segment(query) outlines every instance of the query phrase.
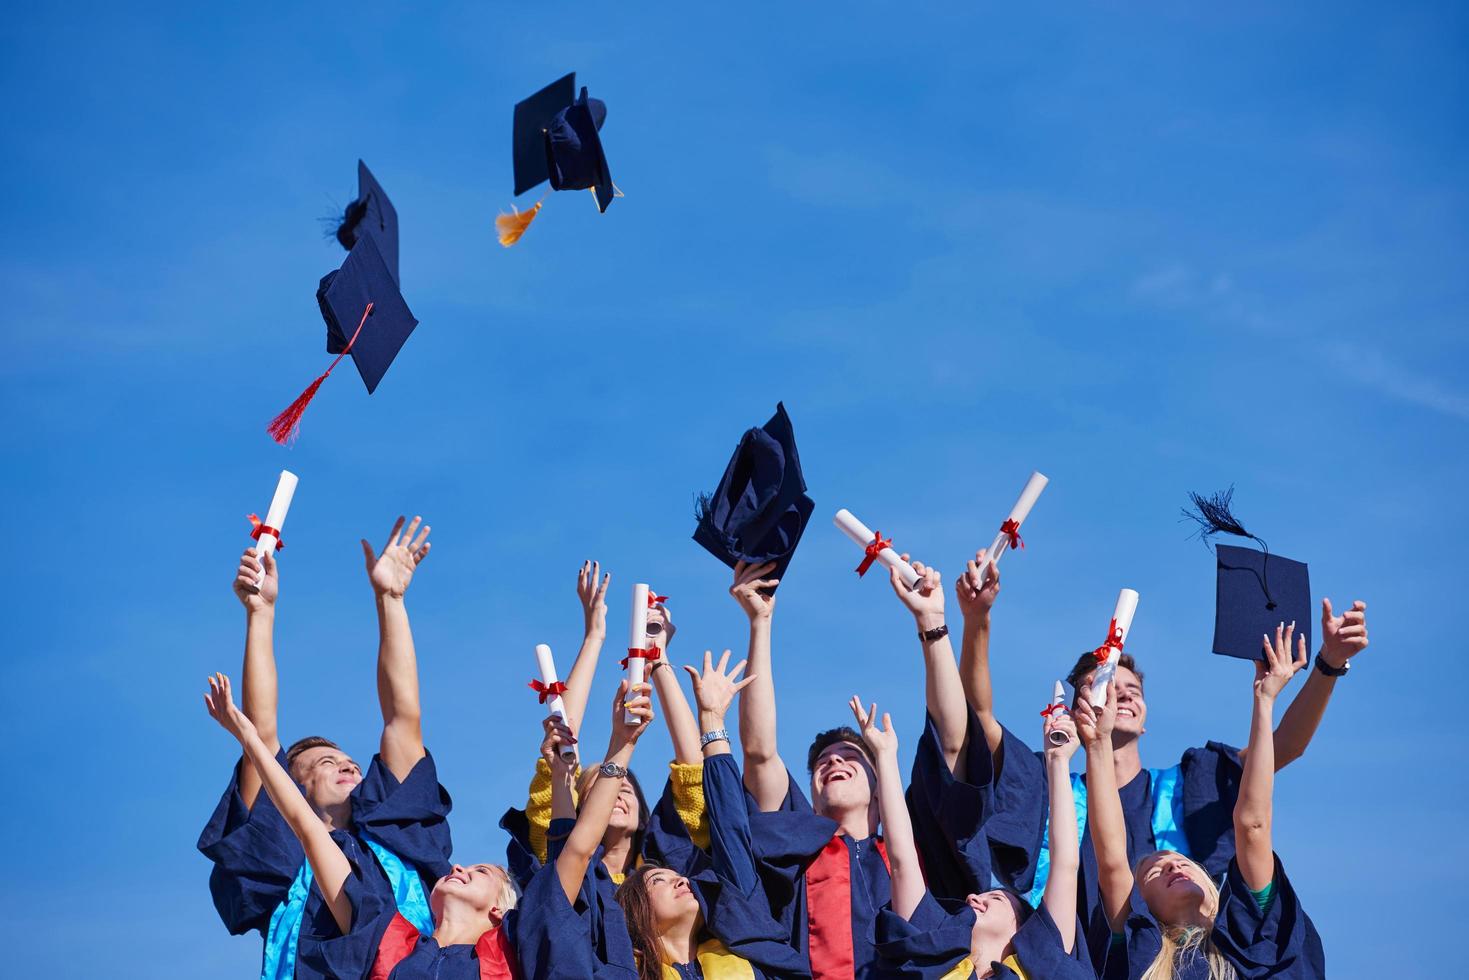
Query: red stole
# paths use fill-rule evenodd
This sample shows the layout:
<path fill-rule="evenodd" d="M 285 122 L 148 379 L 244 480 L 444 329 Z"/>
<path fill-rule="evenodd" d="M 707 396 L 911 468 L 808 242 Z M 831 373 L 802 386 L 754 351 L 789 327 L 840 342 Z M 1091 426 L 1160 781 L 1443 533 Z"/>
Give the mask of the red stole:
<path fill-rule="evenodd" d="M 851 861 L 843 835 L 839 833 L 830 840 L 808 867 L 805 875 L 808 907 L 808 948 L 813 980 L 851 980 L 855 975 L 852 923 Z M 881 838 L 875 838 L 875 845 L 886 866 L 888 861 L 885 845 Z"/>
<path fill-rule="evenodd" d="M 388 980 L 394 969 L 415 950 L 422 937 L 416 928 L 399 914 L 395 914 L 381 940 L 368 980 Z M 502 926 L 483 934 L 474 946 L 480 980 L 521 980 L 517 962 Z"/>

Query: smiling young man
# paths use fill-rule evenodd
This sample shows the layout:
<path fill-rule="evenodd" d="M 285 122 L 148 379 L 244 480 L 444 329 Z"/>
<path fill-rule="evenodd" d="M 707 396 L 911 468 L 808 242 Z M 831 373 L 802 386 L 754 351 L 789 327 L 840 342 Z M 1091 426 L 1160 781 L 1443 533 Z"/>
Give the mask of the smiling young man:
<path fill-rule="evenodd" d="M 872 976 L 877 966 L 875 929 L 878 913 L 891 899 L 891 881 L 884 844 L 878 835 L 880 820 L 874 765 L 860 734 L 848 726 L 818 733 L 808 750 L 809 801 L 777 751 L 775 700 L 771 656 L 771 631 L 777 579 L 765 579 L 775 566 L 738 563 L 730 592 L 751 622 L 748 654 L 750 683 L 740 697 L 740 734 L 744 757 L 744 781 L 750 800 L 752 841 L 773 915 L 790 931 L 792 944 L 808 959 L 814 980 Z M 943 584 L 938 572 L 914 562 L 921 581 L 909 591 L 893 573 L 889 579 L 902 604 L 913 614 L 924 657 L 929 723 L 944 765 L 956 766 L 970 718 L 944 620 Z"/>
<path fill-rule="evenodd" d="M 1241 777 L 1243 751 L 1215 741 L 1186 750 L 1176 765 L 1162 769 L 1144 768 L 1139 750 L 1148 717 L 1143 673 L 1133 655 L 1121 654 L 1116 670 L 1117 718 L 1111 737 L 1113 767 L 1122 802 L 1131 861 L 1159 849 L 1175 850 L 1196 861 L 1216 877 L 1224 872 L 1235 850 L 1231 817 Z M 1004 816 L 987 826 L 998 880 L 1036 899 L 1044 889 L 1048 868 L 1045 770 L 1040 757 L 1000 724 L 994 714 L 988 662 L 991 611 L 1000 589 L 997 571 L 980 578 L 984 555 L 981 550 L 955 585 L 965 625 L 960 668 L 967 698 L 979 718 L 996 770 L 994 805 Z M 1329 598 L 1322 603 L 1322 646 L 1314 669 L 1273 733 L 1276 770 L 1303 755 L 1322 718 L 1337 679 L 1346 673 L 1347 662 L 1367 646 L 1365 603 L 1357 602 L 1341 616 L 1334 615 Z M 1088 835 L 1082 835 L 1079 907 L 1084 923 L 1097 905 L 1097 857 Z M 1078 699 L 1089 689 L 1097 665 L 1093 652 L 1081 654 L 1067 677 Z M 1085 776 L 1072 774 L 1079 829 L 1086 830 Z"/>
<path fill-rule="evenodd" d="M 247 636 L 242 678 L 242 708 L 267 748 L 273 751 L 371 891 L 382 892 L 416 927 L 431 928 L 427 890 L 450 869 L 449 801 L 422 740 L 415 652 L 404 597 L 416 568 L 429 552 L 429 528 L 416 517 L 405 532 L 400 517 L 380 555 L 362 541 L 368 574 L 376 599 L 380 636 L 377 675 L 383 726 L 379 750 L 364 776 L 360 766 L 334 742 L 318 736 L 301 739 L 282 754 L 277 732 L 277 687 L 273 645 L 274 610 L 280 584 L 275 559 L 248 549 L 242 557 L 233 588 L 247 612 Z M 317 974 L 299 956 L 336 932 L 336 924 L 313 881 L 301 844 L 267 794 L 262 793 L 259 772 L 242 757 L 197 846 L 213 864 L 209 884 L 216 909 L 232 935 L 258 930 L 265 939 L 262 977 L 307 979 Z"/>

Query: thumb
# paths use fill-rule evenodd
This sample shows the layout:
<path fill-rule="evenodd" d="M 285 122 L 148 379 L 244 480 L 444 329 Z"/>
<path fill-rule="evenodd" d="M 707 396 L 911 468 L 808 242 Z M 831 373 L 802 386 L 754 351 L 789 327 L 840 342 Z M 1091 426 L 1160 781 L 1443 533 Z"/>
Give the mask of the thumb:
<path fill-rule="evenodd" d="M 263 569 L 267 575 L 273 575 L 276 570 L 276 562 L 274 556 L 274 552 L 270 551 L 265 553 L 262 558 Z"/>
<path fill-rule="evenodd" d="M 1328 627 L 1333 617 L 1333 607 L 1331 601 L 1328 597 L 1323 597 L 1322 604 L 1322 622 L 1323 628 Z"/>
<path fill-rule="evenodd" d="M 365 539 L 359 539 L 364 553 L 365 560 L 369 570 L 376 561 L 376 555 L 370 543 Z"/>

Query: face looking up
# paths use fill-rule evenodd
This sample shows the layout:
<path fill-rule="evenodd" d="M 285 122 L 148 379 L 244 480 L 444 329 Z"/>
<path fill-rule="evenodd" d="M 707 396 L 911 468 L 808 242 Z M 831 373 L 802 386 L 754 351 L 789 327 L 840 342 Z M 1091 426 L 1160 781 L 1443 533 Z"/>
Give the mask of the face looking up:
<path fill-rule="evenodd" d="M 316 746 L 302 751 L 291 763 L 291 776 L 302 788 L 306 798 L 317 811 L 345 803 L 353 790 L 362 780 L 361 768 L 341 749 L 328 746 Z"/>
<path fill-rule="evenodd" d="M 483 917 L 495 924 L 499 923 L 513 903 L 514 892 L 509 883 L 508 875 L 502 867 L 490 864 L 478 864 L 463 866 L 455 864 L 451 872 L 438 880 L 430 896 L 431 911 L 436 922 L 442 921 L 445 905 L 460 902 L 476 916 Z"/>
<path fill-rule="evenodd" d="M 1212 919 L 1217 903 L 1217 892 L 1203 869 L 1193 861 L 1173 851 L 1158 851 L 1141 858 L 1135 870 L 1135 878 L 1140 895 L 1158 921 L 1170 925 L 1190 925 L 1201 915 Z"/>
<path fill-rule="evenodd" d="M 670 869 L 659 867 L 642 869 L 643 882 L 654 921 L 660 932 L 678 922 L 685 920 L 699 912 L 698 902 L 686 877 L 678 875 Z"/>
<path fill-rule="evenodd" d="M 862 750 L 848 742 L 842 741 L 830 745 L 818 755 L 811 776 L 813 802 L 818 813 L 822 813 L 868 806 L 872 800 L 875 773 Z"/>
<path fill-rule="evenodd" d="M 1118 709 L 1113 734 L 1135 737 L 1145 733 L 1146 707 L 1143 695 L 1142 682 L 1131 669 L 1118 665 L 1114 677 Z M 1077 697 L 1081 699 L 1090 688 L 1095 675 L 1095 671 L 1087 673 L 1079 684 Z"/>
<path fill-rule="evenodd" d="M 971 942 L 973 946 L 990 947 L 996 944 L 1008 944 L 1019 929 L 1019 897 L 1000 888 L 982 893 L 969 895 L 966 900 L 967 905 L 975 912 L 976 919 L 972 930 Z"/>

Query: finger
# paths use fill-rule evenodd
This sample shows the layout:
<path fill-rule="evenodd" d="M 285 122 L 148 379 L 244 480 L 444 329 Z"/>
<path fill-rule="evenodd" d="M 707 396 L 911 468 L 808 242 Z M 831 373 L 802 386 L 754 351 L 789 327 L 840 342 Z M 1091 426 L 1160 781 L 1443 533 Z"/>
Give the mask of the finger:
<path fill-rule="evenodd" d="M 401 514 L 396 520 L 391 531 L 385 548 L 394 546 L 398 541 L 399 534 L 404 524 L 405 519 Z"/>
<path fill-rule="evenodd" d="M 703 673 L 706 675 L 710 673 L 712 669 L 712 651 L 706 650 L 704 655 L 703 666 Z"/>
<path fill-rule="evenodd" d="M 696 695 L 698 684 L 701 678 L 698 672 L 690 665 L 685 664 L 680 667 L 689 674 L 695 683 Z"/>
<path fill-rule="evenodd" d="M 376 561 L 376 554 L 367 539 L 363 538 L 360 542 L 364 555 L 365 563 L 370 570 Z"/>
<path fill-rule="evenodd" d="M 762 579 L 751 583 L 752 587 L 758 589 L 774 589 L 779 583 L 781 579 Z"/>
<path fill-rule="evenodd" d="M 431 526 L 425 523 L 410 546 L 410 550 L 417 551 L 423 548 L 428 537 L 431 532 Z"/>
<path fill-rule="evenodd" d="M 402 545 L 408 546 L 413 539 L 418 530 L 422 520 L 421 516 L 415 515 L 406 530 L 400 538 L 398 543 Z"/>
<path fill-rule="evenodd" d="M 893 732 L 893 729 L 890 716 L 888 713 L 883 713 L 883 727 L 884 731 L 890 734 Z"/>
<path fill-rule="evenodd" d="M 915 561 L 910 562 L 910 563 L 914 570 L 921 578 L 926 577 L 927 567 L 920 561 Z M 907 560 L 906 555 L 903 560 Z"/>
<path fill-rule="evenodd" d="M 1294 664 L 1294 669 L 1298 671 L 1306 666 L 1307 662 L 1307 657 L 1306 638 L 1304 632 L 1298 637 L 1297 654 Z"/>
<path fill-rule="evenodd" d="M 431 550 L 432 546 L 432 542 L 426 542 L 415 554 L 415 563 L 420 563 L 427 557 Z"/>
<path fill-rule="evenodd" d="M 863 716 L 860 700 L 855 696 L 849 699 L 848 705 L 854 716 L 859 728 L 865 727 L 865 720 Z"/>
<path fill-rule="evenodd" d="M 1106 699 L 1105 706 L 1108 713 L 1115 712 L 1117 703 L 1117 683 L 1115 677 L 1108 680 L 1106 687 Z"/>
<path fill-rule="evenodd" d="M 733 682 L 745 670 L 748 665 L 748 659 L 743 659 L 736 664 L 732 671 L 729 672 L 729 677 Z M 726 651 L 726 659 L 728 656 L 728 651 Z"/>
<path fill-rule="evenodd" d="M 1355 600 L 1352 609 L 1358 611 L 1365 612 L 1367 605 L 1363 600 Z"/>
<path fill-rule="evenodd" d="M 1322 603 L 1322 621 L 1323 627 L 1328 626 L 1333 616 L 1333 607 L 1330 599 L 1323 596 Z"/>
<path fill-rule="evenodd" d="M 733 685 L 733 690 L 737 693 L 749 685 L 758 678 L 759 674 L 753 674 L 748 677 L 744 678 Z"/>
<path fill-rule="evenodd" d="M 597 597 L 599 600 L 604 599 L 609 586 L 610 585 L 611 573 L 607 572 L 604 577 L 601 585 L 598 590 Z"/>
<path fill-rule="evenodd" d="M 874 724 L 878 716 L 877 702 L 873 702 L 870 706 L 867 716 L 868 721 Z"/>
<path fill-rule="evenodd" d="M 718 663 L 717 669 L 720 674 L 725 674 L 731 654 L 730 650 L 726 649 L 723 653 Z"/>
<path fill-rule="evenodd" d="M 1346 639 L 1354 637 L 1363 636 L 1366 634 L 1366 626 L 1360 625 L 1345 626 L 1337 631 L 1337 637 L 1340 639 Z"/>
<path fill-rule="evenodd" d="M 596 585 L 600 578 L 600 565 L 599 561 L 593 560 L 591 563 L 590 582 L 594 585 Z"/>
<path fill-rule="evenodd" d="M 276 562 L 273 552 L 268 552 L 263 555 L 264 571 L 269 576 L 274 575 L 276 570 Z"/>
<path fill-rule="evenodd" d="M 1262 642 L 1264 653 L 1264 660 L 1258 662 L 1262 665 L 1268 665 L 1272 650 L 1271 644 L 1269 638 L 1266 634 L 1262 634 Z"/>

